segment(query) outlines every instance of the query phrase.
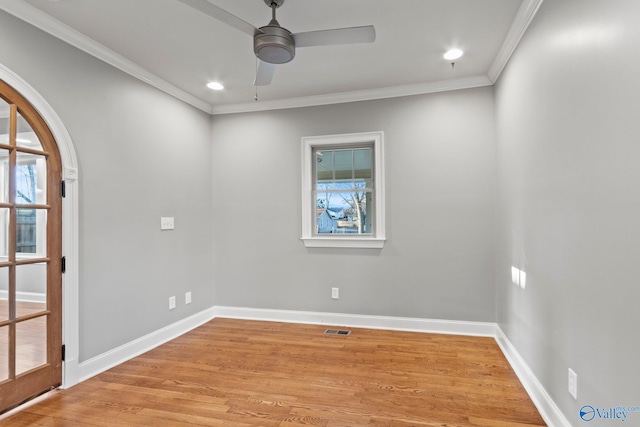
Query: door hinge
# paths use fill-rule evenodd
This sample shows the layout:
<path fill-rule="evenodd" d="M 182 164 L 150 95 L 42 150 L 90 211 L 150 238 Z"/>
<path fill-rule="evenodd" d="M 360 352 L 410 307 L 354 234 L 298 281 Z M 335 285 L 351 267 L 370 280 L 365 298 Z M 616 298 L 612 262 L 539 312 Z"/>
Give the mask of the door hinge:
<path fill-rule="evenodd" d="M 66 273 L 66 256 L 63 256 L 61 259 L 61 271 L 62 273 Z"/>
<path fill-rule="evenodd" d="M 66 183 L 63 179 L 61 182 L 61 197 L 65 198 L 66 196 Z"/>
<path fill-rule="evenodd" d="M 65 361 L 66 355 L 66 346 L 64 343 L 61 348 L 61 360 L 64 361 Z"/>

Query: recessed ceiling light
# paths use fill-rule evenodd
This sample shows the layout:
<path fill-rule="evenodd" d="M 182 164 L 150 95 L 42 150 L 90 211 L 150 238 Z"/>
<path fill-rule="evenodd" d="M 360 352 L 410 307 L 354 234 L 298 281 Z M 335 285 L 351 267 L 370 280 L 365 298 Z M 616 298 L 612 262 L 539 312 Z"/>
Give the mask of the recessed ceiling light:
<path fill-rule="evenodd" d="M 213 90 L 215 90 L 219 91 L 224 89 L 224 87 L 221 83 L 217 82 L 211 82 L 207 84 L 207 87 Z"/>
<path fill-rule="evenodd" d="M 451 49 L 444 54 L 444 59 L 449 60 L 454 60 L 459 58 L 463 55 L 463 51 L 459 49 Z"/>

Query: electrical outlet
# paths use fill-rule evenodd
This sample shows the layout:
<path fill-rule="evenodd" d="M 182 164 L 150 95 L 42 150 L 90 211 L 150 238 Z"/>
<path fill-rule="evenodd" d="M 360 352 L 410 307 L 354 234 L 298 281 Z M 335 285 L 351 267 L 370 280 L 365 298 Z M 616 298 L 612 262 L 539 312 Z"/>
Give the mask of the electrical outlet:
<path fill-rule="evenodd" d="M 171 296 L 169 299 L 169 309 L 175 309 L 176 307 L 176 298 L 175 296 Z"/>
<path fill-rule="evenodd" d="M 190 291 L 185 293 L 185 304 L 190 304 L 192 301 L 192 295 Z"/>
<path fill-rule="evenodd" d="M 572 397 L 577 400 L 577 375 L 573 370 L 569 368 L 568 371 L 568 390 Z"/>
<path fill-rule="evenodd" d="M 172 217 L 161 217 L 161 230 L 173 230 L 174 228 L 174 218 Z"/>
<path fill-rule="evenodd" d="M 339 299 L 339 288 L 335 287 L 334 286 L 331 290 L 331 298 L 336 300 Z"/>

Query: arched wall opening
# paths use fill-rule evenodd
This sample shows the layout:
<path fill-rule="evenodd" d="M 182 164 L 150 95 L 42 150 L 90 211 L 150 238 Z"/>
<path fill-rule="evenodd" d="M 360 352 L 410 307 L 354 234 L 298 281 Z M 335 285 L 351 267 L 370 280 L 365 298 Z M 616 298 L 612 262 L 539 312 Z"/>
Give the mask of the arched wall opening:
<path fill-rule="evenodd" d="M 0 78 L 25 98 L 38 112 L 49 128 L 58 146 L 62 167 L 62 178 L 65 183 L 65 196 L 62 202 L 62 253 L 66 260 L 66 269 L 62 279 L 62 339 L 65 346 L 65 359 L 63 363 L 62 387 L 67 388 L 79 382 L 78 366 L 79 346 L 79 330 L 78 263 L 79 259 L 78 242 L 78 167 L 75 149 L 70 135 L 61 119 L 45 99 L 25 80 L 0 63 Z"/>

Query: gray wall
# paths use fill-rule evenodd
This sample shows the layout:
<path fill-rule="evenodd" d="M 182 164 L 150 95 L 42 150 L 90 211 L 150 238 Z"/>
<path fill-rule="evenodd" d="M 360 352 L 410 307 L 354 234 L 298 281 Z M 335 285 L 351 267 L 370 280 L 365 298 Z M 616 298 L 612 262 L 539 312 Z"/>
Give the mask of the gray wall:
<path fill-rule="evenodd" d="M 38 91 L 59 115 L 73 139 L 79 164 L 80 326 L 80 362 L 114 348 L 213 305 L 211 223 L 212 215 L 210 125 L 209 116 L 59 41 L 0 11 L 0 62 L 18 75 Z M 160 216 L 175 216 L 176 230 L 160 232 Z M 168 297 L 177 295 L 178 307 L 170 312 L 168 308 Z M 189 290 L 193 292 L 193 304 L 184 306 L 184 293 Z"/>
<path fill-rule="evenodd" d="M 216 305 L 461 320 L 495 321 L 494 292 L 494 209 L 496 178 L 493 88 L 487 88 L 394 99 L 266 112 L 215 116 L 213 121 L 214 243 Z M 387 242 L 383 250 L 306 249 L 301 241 L 300 201 L 301 137 L 365 131 L 385 131 Z M 340 287 L 340 300 L 331 300 L 330 287 Z"/>
<path fill-rule="evenodd" d="M 488 88 L 390 100 L 301 109 L 213 117 L 214 138 L 212 146 L 210 117 L 7 15 L 0 12 L 0 57 L 5 65 L 38 90 L 63 120 L 74 141 L 80 165 L 80 363 L 214 304 L 222 305 L 486 321 L 495 320 L 493 277 L 493 204 L 495 196 L 495 165 L 492 88 Z M 355 250 L 310 250 L 303 248 L 300 238 L 300 138 L 304 136 L 373 130 L 386 131 L 388 241 L 383 251 Z M 159 232 L 159 216 L 176 216 L 176 232 Z M 180 303 L 185 291 L 192 290 L 195 302 L 187 307 Z M 177 295 L 179 307 L 170 313 L 167 306 L 169 296 Z M 330 300 L 330 287 L 341 287 L 341 300 Z"/>
<path fill-rule="evenodd" d="M 640 91 L 637 79 L 640 74 L 640 1 L 559 0 L 545 1 L 499 82 L 496 89 L 499 187 L 496 279 L 499 323 L 548 392 L 574 426 L 583 424 L 578 409 L 585 404 L 601 407 L 640 405 L 640 372 L 637 368 L 639 350 L 640 300 L 638 257 L 640 246 L 640 166 Z M 521 291 L 510 283 L 510 265 L 527 271 L 527 289 Z M 572 368 L 578 375 L 578 401 L 567 393 L 567 368 Z M 627 419 L 627 425 L 640 425 L 640 413 Z M 594 425 L 613 425 L 594 421 Z"/>
<path fill-rule="evenodd" d="M 579 406 L 640 405 L 639 374 L 633 370 L 640 348 L 637 332 L 640 292 L 636 286 L 640 204 L 635 196 L 640 185 L 640 130 L 634 125 L 640 112 L 640 92 L 635 80 L 640 73 L 638 50 L 640 5 L 637 1 L 556 0 L 545 1 L 495 89 L 487 88 L 330 106 L 210 117 L 9 16 L 0 11 L 0 61 L 41 93 L 62 119 L 74 140 L 80 167 L 80 362 L 214 305 L 487 321 L 498 321 L 530 367 L 573 424 L 579 425 Z M 300 240 L 300 137 L 376 130 L 386 132 L 387 242 L 383 250 L 305 249 Z M 528 272 L 528 287 L 522 291 L 509 282 L 512 264 Z M 567 367 L 579 373 L 579 397 L 576 403 L 566 391 Z M 159 232 L 159 216 L 176 216 L 176 231 Z M 181 298 L 186 290 L 192 290 L 195 303 L 185 307 Z M 170 313 L 166 304 L 170 295 L 178 296 L 179 307 Z M 330 299 L 330 287 L 341 287 L 340 301 Z"/>

